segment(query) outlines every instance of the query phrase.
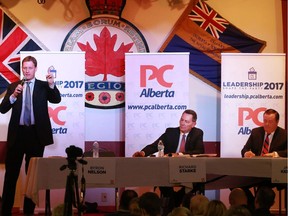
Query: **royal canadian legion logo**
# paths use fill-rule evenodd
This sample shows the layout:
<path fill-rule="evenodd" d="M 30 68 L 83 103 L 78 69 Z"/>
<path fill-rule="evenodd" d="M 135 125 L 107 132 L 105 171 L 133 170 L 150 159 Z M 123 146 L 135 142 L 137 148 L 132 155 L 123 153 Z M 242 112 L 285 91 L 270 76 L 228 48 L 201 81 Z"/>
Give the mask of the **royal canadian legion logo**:
<path fill-rule="evenodd" d="M 133 24 L 122 18 L 100 16 L 84 20 L 78 24 L 69 32 L 64 41 L 61 48 L 61 51 L 81 51 L 85 52 L 85 107 L 94 108 L 108 109 L 124 107 L 125 103 L 125 85 L 124 81 L 125 75 L 125 53 L 144 53 L 149 51 L 146 41 L 141 33 Z"/>

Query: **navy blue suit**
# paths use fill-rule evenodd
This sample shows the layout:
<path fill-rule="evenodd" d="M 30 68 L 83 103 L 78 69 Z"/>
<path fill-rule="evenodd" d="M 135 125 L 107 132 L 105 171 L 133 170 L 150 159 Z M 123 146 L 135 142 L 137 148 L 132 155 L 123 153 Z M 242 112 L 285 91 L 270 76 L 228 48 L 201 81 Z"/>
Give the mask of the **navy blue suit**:
<path fill-rule="evenodd" d="M 45 146 L 53 144 L 52 130 L 48 110 L 48 101 L 52 103 L 59 103 L 61 100 L 61 96 L 59 91 L 55 85 L 53 89 L 49 87 L 48 82 L 35 79 L 33 91 L 33 111 L 35 120 L 35 124 L 30 126 L 20 126 L 20 119 L 22 108 L 22 93 L 18 96 L 16 101 L 12 104 L 11 104 L 9 99 L 20 81 L 12 83 L 8 87 L 2 103 L 0 105 L 0 113 L 6 113 L 12 108 L 11 118 L 9 123 L 7 141 L 8 145 L 5 163 L 5 169 L 6 169 L 3 189 L 2 204 L 2 215 L 9 216 L 14 203 L 16 184 L 24 155 L 25 155 L 25 170 L 27 174 L 30 158 L 33 157 L 43 157 Z M 35 206 L 31 199 L 25 197 L 24 202 L 24 213 L 33 214 Z"/>

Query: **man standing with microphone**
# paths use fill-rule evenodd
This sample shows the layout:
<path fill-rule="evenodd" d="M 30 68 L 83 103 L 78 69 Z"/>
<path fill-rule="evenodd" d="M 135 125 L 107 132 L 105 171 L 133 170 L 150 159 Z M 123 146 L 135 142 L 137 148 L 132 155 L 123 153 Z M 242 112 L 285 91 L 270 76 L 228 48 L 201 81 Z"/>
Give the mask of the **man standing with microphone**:
<path fill-rule="evenodd" d="M 24 78 L 23 80 L 12 83 L 8 86 L 6 93 L 2 102 L 0 105 L 0 112 L 4 114 L 12 109 L 11 117 L 9 121 L 7 143 L 8 145 L 5 162 L 5 174 L 2 198 L 2 216 L 11 216 L 13 207 L 17 181 L 20 171 L 24 154 L 25 156 L 25 171 L 27 174 L 30 159 L 33 157 L 43 157 L 45 146 L 48 145 L 53 144 L 53 140 L 51 124 L 48 112 L 48 102 L 53 103 L 59 103 L 61 100 L 61 95 L 55 84 L 53 75 L 49 73 L 45 76 L 47 81 L 42 81 L 35 78 L 35 74 L 37 70 L 37 60 L 31 56 L 27 56 L 22 61 L 22 71 Z M 25 197 L 23 209 L 25 215 L 33 215 L 34 213 L 35 205 L 31 199 Z"/>

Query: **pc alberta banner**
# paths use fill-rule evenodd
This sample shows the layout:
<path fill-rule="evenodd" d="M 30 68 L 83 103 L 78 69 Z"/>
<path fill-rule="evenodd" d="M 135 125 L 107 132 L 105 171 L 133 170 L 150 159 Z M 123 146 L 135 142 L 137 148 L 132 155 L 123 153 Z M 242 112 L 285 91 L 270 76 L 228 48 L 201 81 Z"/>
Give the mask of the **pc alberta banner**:
<path fill-rule="evenodd" d="M 272 108 L 279 112 L 280 117 L 278 126 L 285 128 L 285 110 L 288 110 L 285 106 L 285 54 L 277 53 L 267 53 L 263 54 L 253 53 L 249 54 L 241 53 L 222 53 L 222 76 L 221 99 L 221 148 L 220 152 L 222 157 L 241 157 L 241 150 L 247 141 L 252 129 L 263 125 L 263 114 L 266 109 Z"/>
<path fill-rule="evenodd" d="M 126 156 L 130 156 L 135 152 L 154 141 L 164 132 L 167 127 L 178 127 L 180 117 L 183 111 L 189 107 L 189 53 L 125 53 L 125 90 L 126 94 L 125 103 L 125 152 Z"/>
<path fill-rule="evenodd" d="M 190 52 L 189 65 L 190 73 L 194 75 L 215 88 L 220 90 L 221 84 L 221 53 L 225 52 L 232 53 L 256 53 L 260 52 L 264 49 L 266 42 L 256 39 L 240 30 L 219 14 L 203 1 L 201 0 L 192 0 L 189 4 L 186 10 L 179 19 L 171 33 L 167 39 L 163 44 L 159 51 L 164 52 Z"/>

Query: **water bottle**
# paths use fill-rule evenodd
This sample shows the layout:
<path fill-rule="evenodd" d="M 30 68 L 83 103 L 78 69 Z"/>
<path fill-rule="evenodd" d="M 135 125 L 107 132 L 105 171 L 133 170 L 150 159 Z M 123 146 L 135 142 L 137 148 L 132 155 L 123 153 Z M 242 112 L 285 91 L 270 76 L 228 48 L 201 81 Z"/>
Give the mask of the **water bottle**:
<path fill-rule="evenodd" d="M 93 149 L 92 147 L 93 154 L 93 158 L 98 158 L 99 156 L 99 144 L 96 140 L 93 144 Z"/>
<path fill-rule="evenodd" d="M 164 155 L 164 145 L 162 141 L 163 140 L 159 140 L 158 145 L 158 157 L 163 157 Z"/>

